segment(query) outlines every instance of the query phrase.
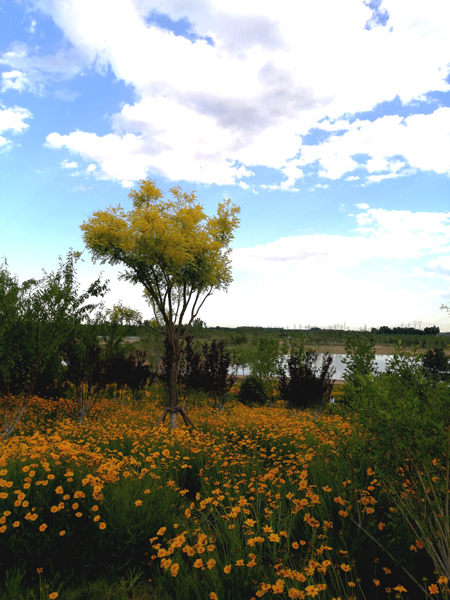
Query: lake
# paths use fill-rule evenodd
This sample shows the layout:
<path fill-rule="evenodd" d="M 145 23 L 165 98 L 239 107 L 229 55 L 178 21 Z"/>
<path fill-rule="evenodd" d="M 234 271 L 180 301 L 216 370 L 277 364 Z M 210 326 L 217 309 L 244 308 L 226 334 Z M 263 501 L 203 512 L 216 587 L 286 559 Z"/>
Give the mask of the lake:
<path fill-rule="evenodd" d="M 347 355 L 343 354 L 331 354 L 333 360 L 332 365 L 336 370 L 335 374 L 333 378 L 337 380 L 343 379 L 343 374 L 345 370 L 346 366 L 343 362 L 343 358 Z M 384 372 L 386 368 L 386 363 L 391 357 L 391 355 L 376 355 L 375 360 L 377 367 L 378 372 Z M 238 371 L 238 375 L 242 375 L 247 376 L 252 372 L 248 367 L 244 368 L 240 367 Z M 322 361 L 324 354 L 318 353 L 318 364 L 320 365 Z"/>

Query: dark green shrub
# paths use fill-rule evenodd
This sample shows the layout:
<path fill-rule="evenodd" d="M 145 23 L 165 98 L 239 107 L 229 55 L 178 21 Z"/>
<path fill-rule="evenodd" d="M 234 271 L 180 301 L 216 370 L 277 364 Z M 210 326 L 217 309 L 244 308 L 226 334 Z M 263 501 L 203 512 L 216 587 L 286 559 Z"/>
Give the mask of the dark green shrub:
<path fill-rule="evenodd" d="M 265 387 L 261 379 L 254 375 L 250 375 L 244 379 L 240 387 L 238 395 L 238 400 L 244 404 L 249 405 L 264 405 L 267 399 Z"/>
<path fill-rule="evenodd" d="M 335 369 L 332 365 L 332 357 L 328 353 L 324 354 L 321 366 L 317 366 L 318 354 L 313 350 L 308 350 L 299 354 L 293 353 L 288 356 L 286 364 L 279 367 L 278 390 L 281 397 L 291 409 L 300 409 L 316 407 L 329 402 L 333 387 L 333 377 Z"/>

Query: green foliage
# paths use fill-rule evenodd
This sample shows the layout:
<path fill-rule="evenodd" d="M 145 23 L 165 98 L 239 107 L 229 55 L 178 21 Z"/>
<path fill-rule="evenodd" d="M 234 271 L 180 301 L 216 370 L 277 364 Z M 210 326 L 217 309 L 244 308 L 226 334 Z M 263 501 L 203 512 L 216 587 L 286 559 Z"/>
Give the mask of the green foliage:
<path fill-rule="evenodd" d="M 332 379 L 335 370 L 332 366 L 332 356 L 324 353 L 321 366 L 317 365 L 318 354 L 313 350 L 307 350 L 295 353 L 291 352 L 287 357 L 285 364 L 280 364 L 278 371 L 278 390 L 281 397 L 291 409 L 300 409 L 316 407 L 329 403 L 333 387 Z"/>
<path fill-rule="evenodd" d="M 258 338 L 255 342 L 247 356 L 248 365 L 252 374 L 260 380 L 264 387 L 266 400 L 272 400 L 276 386 L 276 382 L 278 363 L 281 351 L 280 342 L 277 337 L 270 337 L 265 335 Z"/>
<path fill-rule="evenodd" d="M 6 317 L 2 320 L 0 342 L 0 389 L 4 396 L 4 426 L 3 437 L 8 437 L 17 425 L 29 399 L 34 392 L 49 393 L 60 390 L 62 374 L 60 354 L 62 345 L 70 338 L 74 338 L 82 323 L 96 307 L 90 300 L 103 295 L 108 287 L 98 279 L 85 291 L 80 293 L 76 278 L 75 265 L 80 255 L 70 250 L 64 263 L 60 257 L 59 268 L 56 272 L 44 273 L 40 280 L 31 279 L 21 284 L 9 274 L 6 262 L 0 267 L 0 313 Z M 56 387 L 48 384 L 57 381 Z M 12 395 L 16 396 L 14 402 L 10 399 Z"/>
<path fill-rule="evenodd" d="M 343 377 L 346 382 L 356 384 L 359 376 L 364 376 L 376 373 L 375 348 L 372 341 L 361 336 L 355 336 L 347 339 L 345 347 L 346 356 L 343 358 L 343 362 L 346 366 Z"/>
<path fill-rule="evenodd" d="M 394 499 L 397 510 L 410 527 L 417 539 L 422 540 L 440 575 L 450 577 L 449 484 L 450 452 L 450 390 L 447 384 L 433 378 L 427 377 L 423 370 L 421 357 L 397 347 L 383 374 L 377 377 L 366 377 L 363 385 L 361 379 L 357 394 L 352 383 L 346 384 L 353 388 L 353 394 L 347 397 L 355 399 L 350 404 L 350 409 L 355 411 L 354 420 L 363 424 L 368 435 L 361 450 L 371 461 L 379 477 L 383 480 L 388 494 Z"/>
<path fill-rule="evenodd" d="M 436 381 L 441 381 L 448 380 L 450 376 L 450 369 L 449 358 L 447 357 L 442 349 L 435 349 L 433 350 L 428 350 L 425 354 L 421 356 L 421 362 L 423 370 L 426 376 Z"/>
<path fill-rule="evenodd" d="M 245 405 L 257 405 L 261 406 L 265 404 L 267 400 L 266 394 L 266 390 L 263 383 L 260 378 L 254 375 L 250 375 L 243 380 L 240 386 L 238 396 L 238 400 Z"/>
<path fill-rule="evenodd" d="M 216 216 L 208 217 L 192 192 L 184 192 L 177 186 L 170 190 L 170 198 L 165 201 L 162 191 L 150 180 L 142 180 L 138 190 L 132 190 L 129 195 L 133 203 L 133 208 L 127 212 L 119 206 L 95 212 L 89 220 L 81 225 L 84 240 L 94 259 L 126 267 L 121 279 L 141 284 L 159 322 L 164 324 L 167 342 L 171 346 L 168 383 L 171 408 L 177 409 L 177 373 L 180 354 L 189 326 L 194 322 L 203 303 L 215 290 L 227 288 L 231 282 L 230 245 L 235 230 L 239 223 L 239 208 L 227 200 L 219 204 Z M 171 427 L 176 426 L 176 412 L 171 412 Z M 188 320 L 187 327 L 183 327 L 184 316 Z"/>
<path fill-rule="evenodd" d="M 184 397 L 184 406 L 190 399 L 192 404 L 201 395 L 212 399 L 214 406 L 223 408 L 226 396 L 234 384 L 236 377 L 235 372 L 230 372 L 232 365 L 230 353 L 225 351 L 223 342 L 212 340 L 209 345 L 206 341 L 202 346 L 201 353 L 195 351 L 193 336 L 187 336 L 185 345 L 180 353 L 179 366 L 177 374 L 177 382 L 180 392 Z M 171 347 L 166 338 L 165 345 L 165 350 L 162 360 L 160 379 L 168 392 L 169 384 L 171 357 L 170 359 Z"/>

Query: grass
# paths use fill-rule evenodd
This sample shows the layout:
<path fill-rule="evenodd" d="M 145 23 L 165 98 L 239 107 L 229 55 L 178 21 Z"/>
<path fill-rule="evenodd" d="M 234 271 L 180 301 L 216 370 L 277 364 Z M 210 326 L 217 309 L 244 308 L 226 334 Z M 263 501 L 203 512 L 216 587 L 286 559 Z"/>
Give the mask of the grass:
<path fill-rule="evenodd" d="M 431 585 L 436 598 L 449 593 L 444 580 L 436 575 L 422 544 L 399 515 L 389 490 L 374 470 L 370 457 L 364 453 L 364 426 L 333 412 L 291 414 L 279 403 L 273 408 L 249 408 L 232 401 L 222 413 L 204 405 L 188 412 L 197 429 L 154 427 L 161 412 L 161 399 L 148 393 L 140 406 L 103 401 L 81 427 L 66 415 L 64 405 L 35 398 L 17 433 L 2 445 L 0 457 L 0 544 L 0 598 L 91 600 L 107 598 L 165 599 L 230 599 L 249 600 L 261 597 L 338 599 L 423 598 Z"/>

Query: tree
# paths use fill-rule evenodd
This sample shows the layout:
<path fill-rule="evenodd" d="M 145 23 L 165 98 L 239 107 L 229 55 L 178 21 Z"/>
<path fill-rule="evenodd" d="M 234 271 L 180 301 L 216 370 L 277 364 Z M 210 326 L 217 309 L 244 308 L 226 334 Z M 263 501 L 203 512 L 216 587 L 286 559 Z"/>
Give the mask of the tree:
<path fill-rule="evenodd" d="M 273 395 L 276 387 L 276 381 L 279 357 L 281 349 L 279 339 L 265 335 L 258 339 L 258 343 L 250 354 L 248 363 L 251 370 L 251 374 L 259 378 L 264 387 L 267 399 L 272 403 L 273 399 Z"/>
<path fill-rule="evenodd" d="M 81 254 L 70 250 L 64 263 L 60 256 L 58 271 L 49 273 L 43 272 L 43 277 L 39 280 L 31 279 L 20 284 L 17 279 L 9 274 L 6 262 L 0 266 L 0 393 L 3 397 L 3 417 L 4 427 L 0 437 L 6 438 L 12 434 L 35 391 L 39 389 L 40 380 L 45 372 L 55 375 L 55 369 L 61 368 L 61 348 L 64 342 L 74 336 L 74 332 L 96 307 L 91 298 L 97 298 L 106 292 L 107 286 L 98 279 L 85 291 L 81 293 L 76 278 L 75 265 Z"/>
<path fill-rule="evenodd" d="M 317 365 L 318 357 L 317 351 L 312 350 L 292 352 L 287 356 L 286 364 L 280 364 L 278 371 L 278 389 L 281 397 L 288 405 L 292 409 L 316 408 L 329 402 L 333 387 L 333 379 L 335 369 L 332 365 L 332 355 L 324 353 L 321 365 Z"/>
<path fill-rule="evenodd" d="M 189 328 L 198 314 L 206 299 L 216 290 L 227 289 L 232 280 L 231 274 L 230 247 L 234 231 L 238 225 L 240 208 L 232 204 L 230 200 L 219 203 L 216 216 L 208 217 L 198 202 L 194 193 L 183 192 L 178 186 L 169 189 L 171 197 L 165 201 L 162 190 L 151 180 L 142 180 L 138 189 L 130 192 L 133 208 L 127 212 L 120 205 L 96 212 L 81 225 L 86 246 L 90 249 L 94 261 L 125 266 L 125 271 L 119 276 L 124 280 L 141 284 L 158 321 L 163 325 L 170 349 L 169 399 L 170 424 L 173 429 L 177 423 L 177 412 L 183 412 L 178 406 L 177 387 L 178 360 Z M 184 319 L 188 327 L 182 327 Z"/>
<path fill-rule="evenodd" d="M 344 380 L 357 388 L 361 386 L 361 378 L 375 374 L 377 370 L 375 358 L 376 354 L 373 342 L 359 335 L 348 338 L 345 347 L 346 354 L 343 359 L 343 362 L 346 366 L 343 376 Z"/>

